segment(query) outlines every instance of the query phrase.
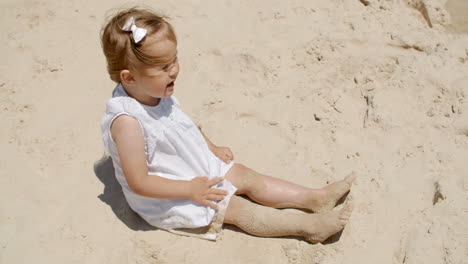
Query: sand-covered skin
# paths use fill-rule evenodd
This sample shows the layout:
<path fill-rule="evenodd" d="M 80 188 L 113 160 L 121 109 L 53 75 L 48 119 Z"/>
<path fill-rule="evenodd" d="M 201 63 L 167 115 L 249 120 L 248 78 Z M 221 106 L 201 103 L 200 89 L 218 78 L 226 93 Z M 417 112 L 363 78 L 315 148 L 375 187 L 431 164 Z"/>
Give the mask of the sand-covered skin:
<path fill-rule="evenodd" d="M 200 4 L 189 1 L 150 1 L 146 3 L 171 15 L 178 36 L 181 72 L 175 86 L 175 93 L 185 111 L 201 124 L 213 143 L 231 147 L 235 160 L 260 172 L 316 188 L 338 180 L 354 170 L 359 176 L 347 198 L 353 201 L 354 211 L 340 237 L 333 237 L 329 243 L 312 245 L 296 238 L 262 238 L 251 236 L 235 228 L 226 228 L 217 243 L 175 235 L 153 228 L 134 215 L 125 203 L 108 159 L 100 160 L 103 154 L 99 124 L 113 85 L 107 76 L 98 37 L 107 10 L 125 2 L 121 1 L 20 1 L 4 0 L 1 4 L 1 24 L 0 109 L 2 117 L 0 140 L 0 263 L 220 263 L 466 263 L 468 251 L 468 35 L 460 25 L 452 24 L 444 0 L 254 1 L 204 1 Z"/>
<path fill-rule="evenodd" d="M 313 192 L 308 201 L 308 206 L 307 208 L 316 213 L 331 211 L 338 204 L 336 203 L 342 199 L 345 199 L 344 195 L 350 191 L 352 184 L 356 179 L 356 174 L 357 173 L 353 172 L 341 180 L 328 185 L 316 192 Z"/>
<path fill-rule="evenodd" d="M 253 235 L 264 238 L 273 237 L 282 237 L 291 236 L 302 237 L 307 241 L 311 243 L 319 243 L 324 241 L 344 228 L 350 217 L 352 212 L 352 205 L 348 203 L 343 209 L 314 214 L 304 213 L 294 213 L 256 204 L 237 196 L 233 196 L 230 202 L 226 215 L 225 222 L 232 224 L 246 232 Z"/>

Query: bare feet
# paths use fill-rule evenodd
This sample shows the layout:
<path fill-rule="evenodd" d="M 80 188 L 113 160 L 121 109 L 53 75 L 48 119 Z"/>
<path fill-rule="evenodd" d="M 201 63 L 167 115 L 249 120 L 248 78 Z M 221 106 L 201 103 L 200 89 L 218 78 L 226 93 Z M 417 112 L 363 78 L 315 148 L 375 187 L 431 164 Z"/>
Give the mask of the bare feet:
<path fill-rule="evenodd" d="M 308 215 L 312 218 L 310 229 L 307 232 L 305 236 L 305 240 L 310 243 L 318 243 L 323 241 L 344 228 L 350 217 L 352 212 L 352 206 L 348 204 L 342 210 L 316 214 L 312 214 Z"/>
<path fill-rule="evenodd" d="M 351 186 L 354 181 L 356 177 L 356 173 L 352 172 L 344 179 L 340 181 L 330 184 L 322 189 L 313 191 L 308 199 L 307 208 L 314 212 L 320 213 L 321 212 L 331 211 L 335 206 L 340 199 L 345 194 L 350 190 Z"/>

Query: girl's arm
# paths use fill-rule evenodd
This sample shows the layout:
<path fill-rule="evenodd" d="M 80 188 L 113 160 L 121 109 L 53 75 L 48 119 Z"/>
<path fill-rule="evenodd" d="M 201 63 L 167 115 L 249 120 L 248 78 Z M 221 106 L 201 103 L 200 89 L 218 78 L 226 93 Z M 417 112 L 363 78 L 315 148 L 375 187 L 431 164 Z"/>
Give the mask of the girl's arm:
<path fill-rule="evenodd" d="M 212 143 L 210 139 L 204 134 L 200 125 L 198 125 L 198 127 L 208 146 L 212 153 L 215 154 L 218 158 L 222 160 L 226 163 L 228 163 L 232 161 L 234 157 L 232 151 L 227 147 L 219 147 Z"/>
<path fill-rule="evenodd" d="M 144 149 L 144 140 L 141 128 L 137 120 L 127 115 L 121 115 L 114 120 L 111 127 L 111 133 L 115 143 L 116 143 L 122 169 L 128 184 L 132 191 L 139 195 L 162 199 L 190 199 L 199 204 L 210 206 L 216 209 L 216 205 L 209 200 L 222 200 L 227 193 L 222 190 L 211 188 L 211 186 L 215 185 L 223 180 L 223 178 L 217 178 L 209 181 L 207 177 L 196 177 L 190 181 L 180 180 L 173 180 L 153 175 L 148 175 L 148 171 Z"/>
<path fill-rule="evenodd" d="M 198 124 L 199 131 L 200 131 L 208 146 L 211 151 L 213 152 L 213 148 L 214 150 L 217 146 L 214 144 L 212 142 L 204 133 L 201 126 L 199 125 Z"/>

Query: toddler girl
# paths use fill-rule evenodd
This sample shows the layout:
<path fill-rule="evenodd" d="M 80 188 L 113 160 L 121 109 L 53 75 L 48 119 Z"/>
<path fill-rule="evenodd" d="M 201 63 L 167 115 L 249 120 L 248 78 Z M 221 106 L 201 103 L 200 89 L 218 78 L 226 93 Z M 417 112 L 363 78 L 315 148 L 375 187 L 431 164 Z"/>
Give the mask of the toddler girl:
<path fill-rule="evenodd" d="M 101 126 L 105 148 L 112 156 L 116 177 L 131 208 L 150 224 L 156 227 L 180 234 L 190 234 L 215 241 L 223 223 L 232 224 L 251 234 L 264 237 L 291 236 L 301 236 L 310 242 L 320 242 L 342 229 L 350 216 L 352 210 L 349 205 L 338 211 L 332 211 L 339 199 L 348 192 L 355 177 L 351 174 L 343 180 L 329 185 L 321 189 L 313 189 L 261 174 L 243 165 L 234 163 L 231 149 L 214 145 L 181 109 L 178 100 L 173 96 L 179 71 L 179 63 L 177 57 L 177 40 L 173 28 L 164 17 L 146 9 L 130 8 L 119 12 L 110 19 L 102 30 L 101 39 L 110 78 L 118 84 L 113 92 L 113 98 L 109 100 Z M 297 208 L 306 209 L 315 213 L 291 213 L 273 208 Z M 255 202 L 242 198 L 237 195 L 246 195 Z"/>

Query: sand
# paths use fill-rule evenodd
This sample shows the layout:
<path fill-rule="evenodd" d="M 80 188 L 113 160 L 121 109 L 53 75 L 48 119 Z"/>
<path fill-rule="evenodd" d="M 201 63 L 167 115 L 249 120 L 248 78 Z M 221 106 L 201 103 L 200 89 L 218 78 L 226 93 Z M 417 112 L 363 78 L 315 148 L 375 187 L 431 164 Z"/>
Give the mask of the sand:
<path fill-rule="evenodd" d="M 466 263 L 468 256 L 468 59 L 467 5 L 465 0 L 432 0 L 386 1 L 382 0 L 312 1 L 150 1 L 142 2 L 170 15 L 178 35 L 181 70 L 175 92 L 185 111 L 201 124 L 214 143 L 232 148 L 236 160 L 261 172 L 316 188 L 342 178 L 354 169 L 359 175 L 347 199 L 354 203 L 354 212 L 343 232 L 326 243 L 312 245 L 297 238 L 261 238 L 249 235 L 234 227 L 226 227 L 217 243 L 179 236 L 148 226 L 130 210 L 113 175 L 110 161 L 104 157 L 99 124 L 113 85 L 107 75 L 98 37 L 107 10 L 121 6 L 124 1 L 24 1 L 2 0 L 1 31 L 0 101 L 2 118 L 0 134 L 0 263 L 347 263 Z"/>

